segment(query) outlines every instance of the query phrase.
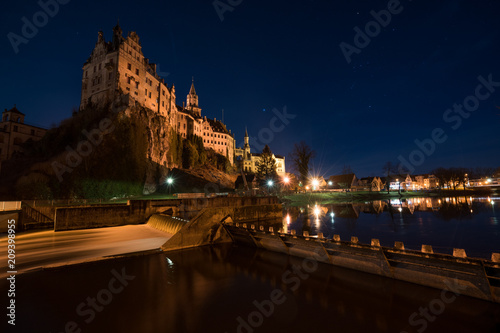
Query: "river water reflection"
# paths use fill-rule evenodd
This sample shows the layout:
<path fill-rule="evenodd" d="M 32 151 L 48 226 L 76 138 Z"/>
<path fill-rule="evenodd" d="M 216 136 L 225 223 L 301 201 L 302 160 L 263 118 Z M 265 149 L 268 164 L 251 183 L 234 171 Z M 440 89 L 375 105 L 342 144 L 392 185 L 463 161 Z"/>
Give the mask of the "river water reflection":
<path fill-rule="evenodd" d="M 11 332 L 57 332 L 182 333 L 237 332 L 241 333 L 352 332 L 497 332 L 500 327 L 500 305 L 447 292 L 445 307 L 429 312 L 431 320 L 426 320 L 418 311 L 431 308 L 442 299 L 442 291 L 330 265 L 321 264 L 297 271 L 297 267 L 304 267 L 303 259 L 246 247 L 230 246 L 205 247 L 188 250 L 104 261 L 33 273 L 18 275 L 16 283 L 16 328 Z M 270 299 L 279 300 L 271 308 Z M 5 281 L 0 281 L 0 287 L 6 288 Z"/>
<path fill-rule="evenodd" d="M 184 333 L 232 332 L 249 333 L 272 332 L 500 332 L 500 305 L 447 292 L 444 305 L 442 291 L 321 263 L 304 267 L 304 259 L 252 248 L 227 245 L 101 261 L 18 275 L 16 279 L 16 332 L 119 332 L 127 333 L 180 332 Z M 382 245 L 390 246 L 395 241 L 405 241 L 405 247 L 419 249 L 421 243 L 432 245 L 438 252 L 450 252 L 453 247 L 465 248 L 469 255 L 488 257 L 492 251 L 499 252 L 498 200 L 462 198 L 439 199 L 423 198 L 403 201 L 377 201 L 360 204 L 317 205 L 312 203 L 303 207 L 286 207 L 282 224 L 278 221 L 276 227 L 302 232 L 307 230 L 314 234 L 321 232 L 328 238 L 338 233 L 345 241 L 356 235 L 361 242 L 368 243 L 371 238 L 380 238 Z M 7 290 L 7 279 L 0 281 L 0 290 Z M 433 308 L 428 320 L 420 313 Z M 269 301 L 278 300 L 271 309 Z"/>
<path fill-rule="evenodd" d="M 308 231 L 311 236 L 322 232 L 325 238 L 332 238 L 334 234 L 340 235 L 341 240 L 348 241 L 355 235 L 361 243 L 370 244 L 372 238 L 379 239 L 382 246 L 393 246 L 395 241 L 404 242 L 405 248 L 420 250 L 422 244 L 432 245 L 434 252 L 451 254 L 454 248 L 464 248 L 468 256 L 490 259 L 492 252 L 500 252 L 500 198 L 492 197 L 477 198 L 469 197 L 453 197 L 451 198 L 419 198 L 370 201 L 372 202 L 321 205 L 313 202 L 307 205 L 296 207 L 285 207 L 282 228 L 286 231 L 294 230 L 300 235 L 304 231 Z"/>

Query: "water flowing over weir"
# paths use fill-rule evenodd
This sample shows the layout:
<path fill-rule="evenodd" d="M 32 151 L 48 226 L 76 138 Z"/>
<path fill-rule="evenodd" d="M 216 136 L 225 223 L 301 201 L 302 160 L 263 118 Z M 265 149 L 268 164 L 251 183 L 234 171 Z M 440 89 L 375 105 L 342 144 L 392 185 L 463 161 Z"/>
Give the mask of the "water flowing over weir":
<path fill-rule="evenodd" d="M 190 221 L 179 218 L 161 214 L 155 214 L 150 217 L 147 222 L 147 226 L 148 225 L 158 230 L 169 233 L 175 234 Z"/>

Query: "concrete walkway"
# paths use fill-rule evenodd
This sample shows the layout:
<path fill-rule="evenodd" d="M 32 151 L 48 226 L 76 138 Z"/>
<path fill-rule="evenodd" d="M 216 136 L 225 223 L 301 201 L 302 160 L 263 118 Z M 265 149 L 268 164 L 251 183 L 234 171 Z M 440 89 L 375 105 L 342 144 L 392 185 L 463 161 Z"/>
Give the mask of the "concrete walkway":
<path fill-rule="evenodd" d="M 82 262 L 99 260 L 105 257 L 159 249 L 173 235 L 155 229 L 147 225 L 128 225 L 126 226 L 57 232 L 51 231 L 25 232 L 17 234 L 15 239 L 16 243 L 16 270 L 18 274 L 43 268 L 60 266 Z M 7 276 L 7 236 L 3 235 L 0 239 L 0 278 Z"/>

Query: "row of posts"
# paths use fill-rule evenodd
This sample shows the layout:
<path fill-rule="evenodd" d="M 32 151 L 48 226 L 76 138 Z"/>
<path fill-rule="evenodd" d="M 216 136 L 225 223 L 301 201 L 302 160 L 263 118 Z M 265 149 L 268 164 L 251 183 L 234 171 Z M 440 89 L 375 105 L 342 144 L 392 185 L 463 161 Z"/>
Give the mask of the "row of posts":
<path fill-rule="evenodd" d="M 457 248 L 453 248 L 453 257 L 462 258 L 467 258 L 466 251 L 463 249 Z M 313 239 L 326 240 L 323 233 L 318 233 L 317 237 L 311 237 L 308 231 L 303 231 L 303 236 L 306 240 Z M 421 247 L 421 252 L 428 254 L 434 254 L 433 250 L 431 245 L 424 245 L 424 243 Z M 394 247 L 396 250 L 405 251 L 404 242 L 395 241 Z M 492 253 L 491 261 L 493 262 L 500 263 L 500 253 Z M 377 248 L 381 248 L 379 239 L 371 239 L 371 247 Z M 333 242 L 337 243 L 341 243 L 340 235 L 334 234 L 332 240 Z M 358 237 L 352 236 L 350 243 L 353 245 L 358 245 L 359 243 Z M 291 230 L 291 234 L 293 238 L 297 238 L 296 230 Z M 272 234 L 274 235 L 274 229 L 271 225 L 268 230 Z M 261 225 L 259 228 L 260 232 L 265 232 L 265 227 Z M 252 223 L 249 228 L 252 230 L 256 230 L 256 226 Z M 245 229 L 248 229 L 247 223 L 243 223 L 241 227 Z M 283 234 L 282 229 L 278 229 L 278 233 Z M 240 223 L 235 223 L 236 227 L 240 227 Z"/>

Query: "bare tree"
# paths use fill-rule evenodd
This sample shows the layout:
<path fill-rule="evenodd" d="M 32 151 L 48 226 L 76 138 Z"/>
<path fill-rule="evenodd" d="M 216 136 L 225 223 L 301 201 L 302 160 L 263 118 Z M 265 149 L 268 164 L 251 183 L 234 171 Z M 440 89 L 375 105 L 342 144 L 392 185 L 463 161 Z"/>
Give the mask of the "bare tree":
<path fill-rule="evenodd" d="M 348 174 L 352 174 L 353 172 L 350 165 L 346 165 L 344 164 L 341 174 L 343 175 Z"/>
<path fill-rule="evenodd" d="M 389 160 L 382 168 L 386 177 L 386 185 L 388 195 L 390 192 L 390 176 L 395 173 L 396 173 L 397 169 L 397 166 L 391 162 Z"/>
<path fill-rule="evenodd" d="M 311 159 L 315 157 L 315 151 L 310 148 L 303 140 L 299 144 L 295 143 L 292 151 L 289 155 L 289 159 L 291 160 L 293 166 L 300 176 L 300 179 L 304 185 L 305 184 L 309 173 L 309 163 Z"/>

